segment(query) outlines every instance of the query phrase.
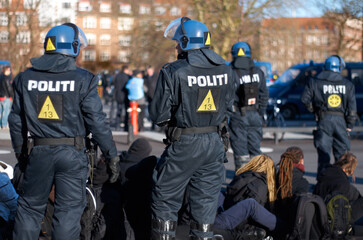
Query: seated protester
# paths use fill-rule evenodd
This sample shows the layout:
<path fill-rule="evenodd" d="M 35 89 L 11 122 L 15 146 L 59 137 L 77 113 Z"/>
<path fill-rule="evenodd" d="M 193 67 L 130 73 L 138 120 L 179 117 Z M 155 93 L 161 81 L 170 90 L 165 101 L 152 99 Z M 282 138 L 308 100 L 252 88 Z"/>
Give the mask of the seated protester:
<path fill-rule="evenodd" d="M 363 216 L 363 199 L 360 193 L 356 187 L 351 184 L 348 177 L 352 175 L 353 181 L 355 180 L 354 171 L 356 168 L 358 162 L 356 156 L 351 153 L 347 152 L 341 156 L 339 160 L 332 165 L 328 165 L 320 174 L 317 179 L 317 183 L 314 190 L 314 194 L 320 195 L 324 200 L 328 195 L 336 192 L 342 194 L 347 197 L 351 205 L 352 209 L 351 214 L 351 218 L 352 222 L 355 222 Z"/>
<path fill-rule="evenodd" d="M 214 223 L 214 234 L 221 234 L 225 240 L 231 239 L 261 239 L 265 237 L 266 233 L 263 229 L 249 225 L 247 227 L 243 226 L 247 223 L 251 223 L 256 224 L 265 228 L 271 232 L 278 231 L 286 225 L 274 215 L 252 198 L 248 198 L 241 201 L 232 206 L 228 209 L 224 210 L 221 204 L 219 210 Z M 224 200 L 224 195 L 220 192 L 219 202 Z"/>
<path fill-rule="evenodd" d="M 304 156 L 302 150 L 298 147 L 293 146 L 288 148 L 281 156 L 280 161 L 278 165 L 279 167 L 276 179 L 277 192 L 277 196 L 275 212 L 276 216 L 281 219 L 293 225 L 293 221 L 295 212 L 291 211 L 291 209 L 295 209 L 294 202 L 294 195 L 301 193 L 307 193 L 309 188 L 309 184 L 307 180 L 303 177 L 305 171 L 304 166 Z M 286 233 L 281 232 L 282 235 L 274 236 L 280 238 Z M 293 227 L 292 225 L 288 227 L 291 229 Z"/>
<path fill-rule="evenodd" d="M 15 190 L 8 175 L 12 176 L 12 172 L 8 170 L 12 170 L 11 166 L 5 163 L 0 161 L 0 239 L 11 239 L 13 225 L 15 217 L 17 207 L 17 203 L 18 195 Z"/>
<path fill-rule="evenodd" d="M 227 186 L 226 197 L 221 193 L 219 199 L 219 207 L 214 224 L 214 233 L 223 235 L 224 239 L 262 239 L 266 234 L 265 230 L 252 226 L 246 229 L 246 223 L 257 223 L 265 227 L 270 231 L 276 230 L 277 227 L 283 225 L 277 222 L 277 218 L 260 204 L 273 203 L 275 200 L 275 168 L 272 159 L 266 155 L 257 155 L 248 163 L 236 171 L 236 175 L 231 183 Z M 186 191 L 181 212 L 179 212 L 179 218 L 183 221 L 179 221 L 179 225 L 184 225 L 188 224 L 188 191 Z"/>
<path fill-rule="evenodd" d="M 135 239 L 138 240 L 150 239 L 151 235 L 151 207 L 150 209 L 151 201 L 151 193 L 153 184 L 152 179 L 153 172 L 154 168 L 157 163 L 157 158 L 154 156 L 149 156 L 139 161 L 137 164 L 136 164 L 128 168 L 125 175 L 126 179 L 127 179 L 124 185 L 124 209 L 128 220 L 135 234 Z"/>
<path fill-rule="evenodd" d="M 277 175 L 277 193 L 279 198 L 282 199 L 299 193 L 303 193 L 308 192 L 309 187 L 309 183 L 303 176 L 305 172 L 304 159 L 303 151 L 299 147 L 293 146 L 287 149 L 284 154 L 281 155 L 280 163 L 278 164 L 279 168 Z"/>
<path fill-rule="evenodd" d="M 127 151 L 122 151 L 120 155 L 120 176 L 122 176 L 122 180 L 121 181 L 123 185 L 126 181 L 125 175 L 128 168 L 138 163 L 143 159 L 149 156 L 152 150 L 152 148 L 148 140 L 144 138 L 139 138 L 132 142 L 132 143 Z"/>
<path fill-rule="evenodd" d="M 276 199 L 275 176 L 275 167 L 273 162 L 271 158 L 266 155 L 262 154 L 255 157 L 245 165 L 236 171 L 236 175 L 228 186 L 225 195 L 225 200 L 223 204 L 225 210 L 229 208 L 240 201 L 249 198 L 253 198 L 260 204 L 264 207 L 267 203 L 272 204 Z"/>

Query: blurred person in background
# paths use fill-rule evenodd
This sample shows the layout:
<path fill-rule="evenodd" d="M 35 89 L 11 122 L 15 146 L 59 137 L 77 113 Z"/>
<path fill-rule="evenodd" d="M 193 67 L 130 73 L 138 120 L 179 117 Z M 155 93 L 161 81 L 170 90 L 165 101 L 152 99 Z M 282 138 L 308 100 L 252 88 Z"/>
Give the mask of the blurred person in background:
<path fill-rule="evenodd" d="M 0 120 L 1 128 L 3 129 L 7 129 L 8 127 L 8 117 L 10 112 L 11 104 L 11 100 L 13 96 L 13 90 L 11 85 L 12 75 L 10 66 L 5 66 L 2 68 L 2 72 L 0 76 L 0 108 L 1 106 L 0 113 Z"/>
<path fill-rule="evenodd" d="M 130 70 L 128 65 L 123 65 L 120 72 L 115 76 L 114 85 L 114 94 L 117 104 L 117 111 L 115 121 L 115 126 L 116 130 L 117 130 L 121 129 L 121 120 L 123 116 L 124 118 L 123 122 L 124 126 L 124 130 L 128 132 L 128 114 L 127 110 L 129 106 L 128 93 L 127 89 L 125 88 L 126 84 L 131 77 L 130 74 Z"/>

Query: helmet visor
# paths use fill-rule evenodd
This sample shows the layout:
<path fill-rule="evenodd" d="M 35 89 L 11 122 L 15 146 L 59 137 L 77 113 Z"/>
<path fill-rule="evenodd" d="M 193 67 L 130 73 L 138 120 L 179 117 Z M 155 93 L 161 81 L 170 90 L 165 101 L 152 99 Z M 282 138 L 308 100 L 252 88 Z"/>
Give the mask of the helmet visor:
<path fill-rule="evenodd" d="M 164 32 L 164 37 L 169 39 L 172 40 L 173 36 L 174 36 L 177 29 L 181 24 L 181 18 L 180 18 L 173 20 L 168 26 Z"/>
<path fill-rule="evenodd" d="M 79 27 L 78 29 L 78 38 L 81 45 L 80 44 L 80 49 L 86 48 L 88 46 L 88 42 L 85 34 Z"/>

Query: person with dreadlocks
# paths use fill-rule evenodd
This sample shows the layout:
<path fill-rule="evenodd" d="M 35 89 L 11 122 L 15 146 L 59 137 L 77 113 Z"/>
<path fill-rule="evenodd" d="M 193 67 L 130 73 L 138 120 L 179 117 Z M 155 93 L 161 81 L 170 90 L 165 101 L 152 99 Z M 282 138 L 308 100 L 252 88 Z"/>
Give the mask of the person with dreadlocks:
<path fill-rule="evenodd" d="M 291 197 L 296 194 L 301 193 L 308 192 L 309 187 L 309 183 L 303 176 L 305 172 L 304 159 L 303 151 L 299 147 L 293 146 L 287 149 L 281 156 L 279 166 L 279 170 L 277 174 L 277 196 L 279 199 L 283 199 Z"/>
<path fill-rule="evenodd" d="M 308 192 L 309 187 L 309 183 L 303 176 L 305 171 L 304 164 L 304 158 L 303 151 L 299 147 L 293 146 L 287 149 L 281 156 L 280 161 L 278 165 L 279 167 L 278 172 L 276 178 L 277 194 L 277 198 L 274 211 L 277 217 L 287 222 L 292 223 L 291 218 L 291 209 L 295 209 L 294 202 L 294 197 L 296 194 Z M 287 232 L 280 232 L 278 236 L 273 236 L 279 239 L 284 237 Z M 314 211 L 310 208 L 314 206 L 309 206 L 309 211 Z"/>

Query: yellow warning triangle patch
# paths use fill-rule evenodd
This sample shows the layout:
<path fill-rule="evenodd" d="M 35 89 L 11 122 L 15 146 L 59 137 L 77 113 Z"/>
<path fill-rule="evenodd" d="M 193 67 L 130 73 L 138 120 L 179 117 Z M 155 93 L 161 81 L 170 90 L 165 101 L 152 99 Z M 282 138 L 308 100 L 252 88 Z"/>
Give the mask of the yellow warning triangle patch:
<path fill-rule="evenodd" d="M 59 117 L 53 105 L 49 96 L 48 95 L 39 113 L 38 118 L 43 119 L 59 119 Z"/>
<path fill-rule="evenodd" d="M 238 52 L 238 56 L 244 56 L 245 54 L 245 53 L 241 47 Z"/>
<path fill-rule="evenodd" d="M 207 34 L 207 38 L 205 42 L 205 45 L 210 45 L 210 40 L 211 42 L 210 37 L 210 33 L 208 32 Z"/>
<path fill-rule="evenodd" d="M 51 51 L 56 50 L 56 49 L 51 40 L 51 38 L 48 38 L 47 44 L 46 47 L 46 51 Z"/>
<path fill-rule="evenodd" d="M 207 94 L 197 111 L 216 111 L 216 106 L 215 108 L 214 100 L 210 89 Z"/>

